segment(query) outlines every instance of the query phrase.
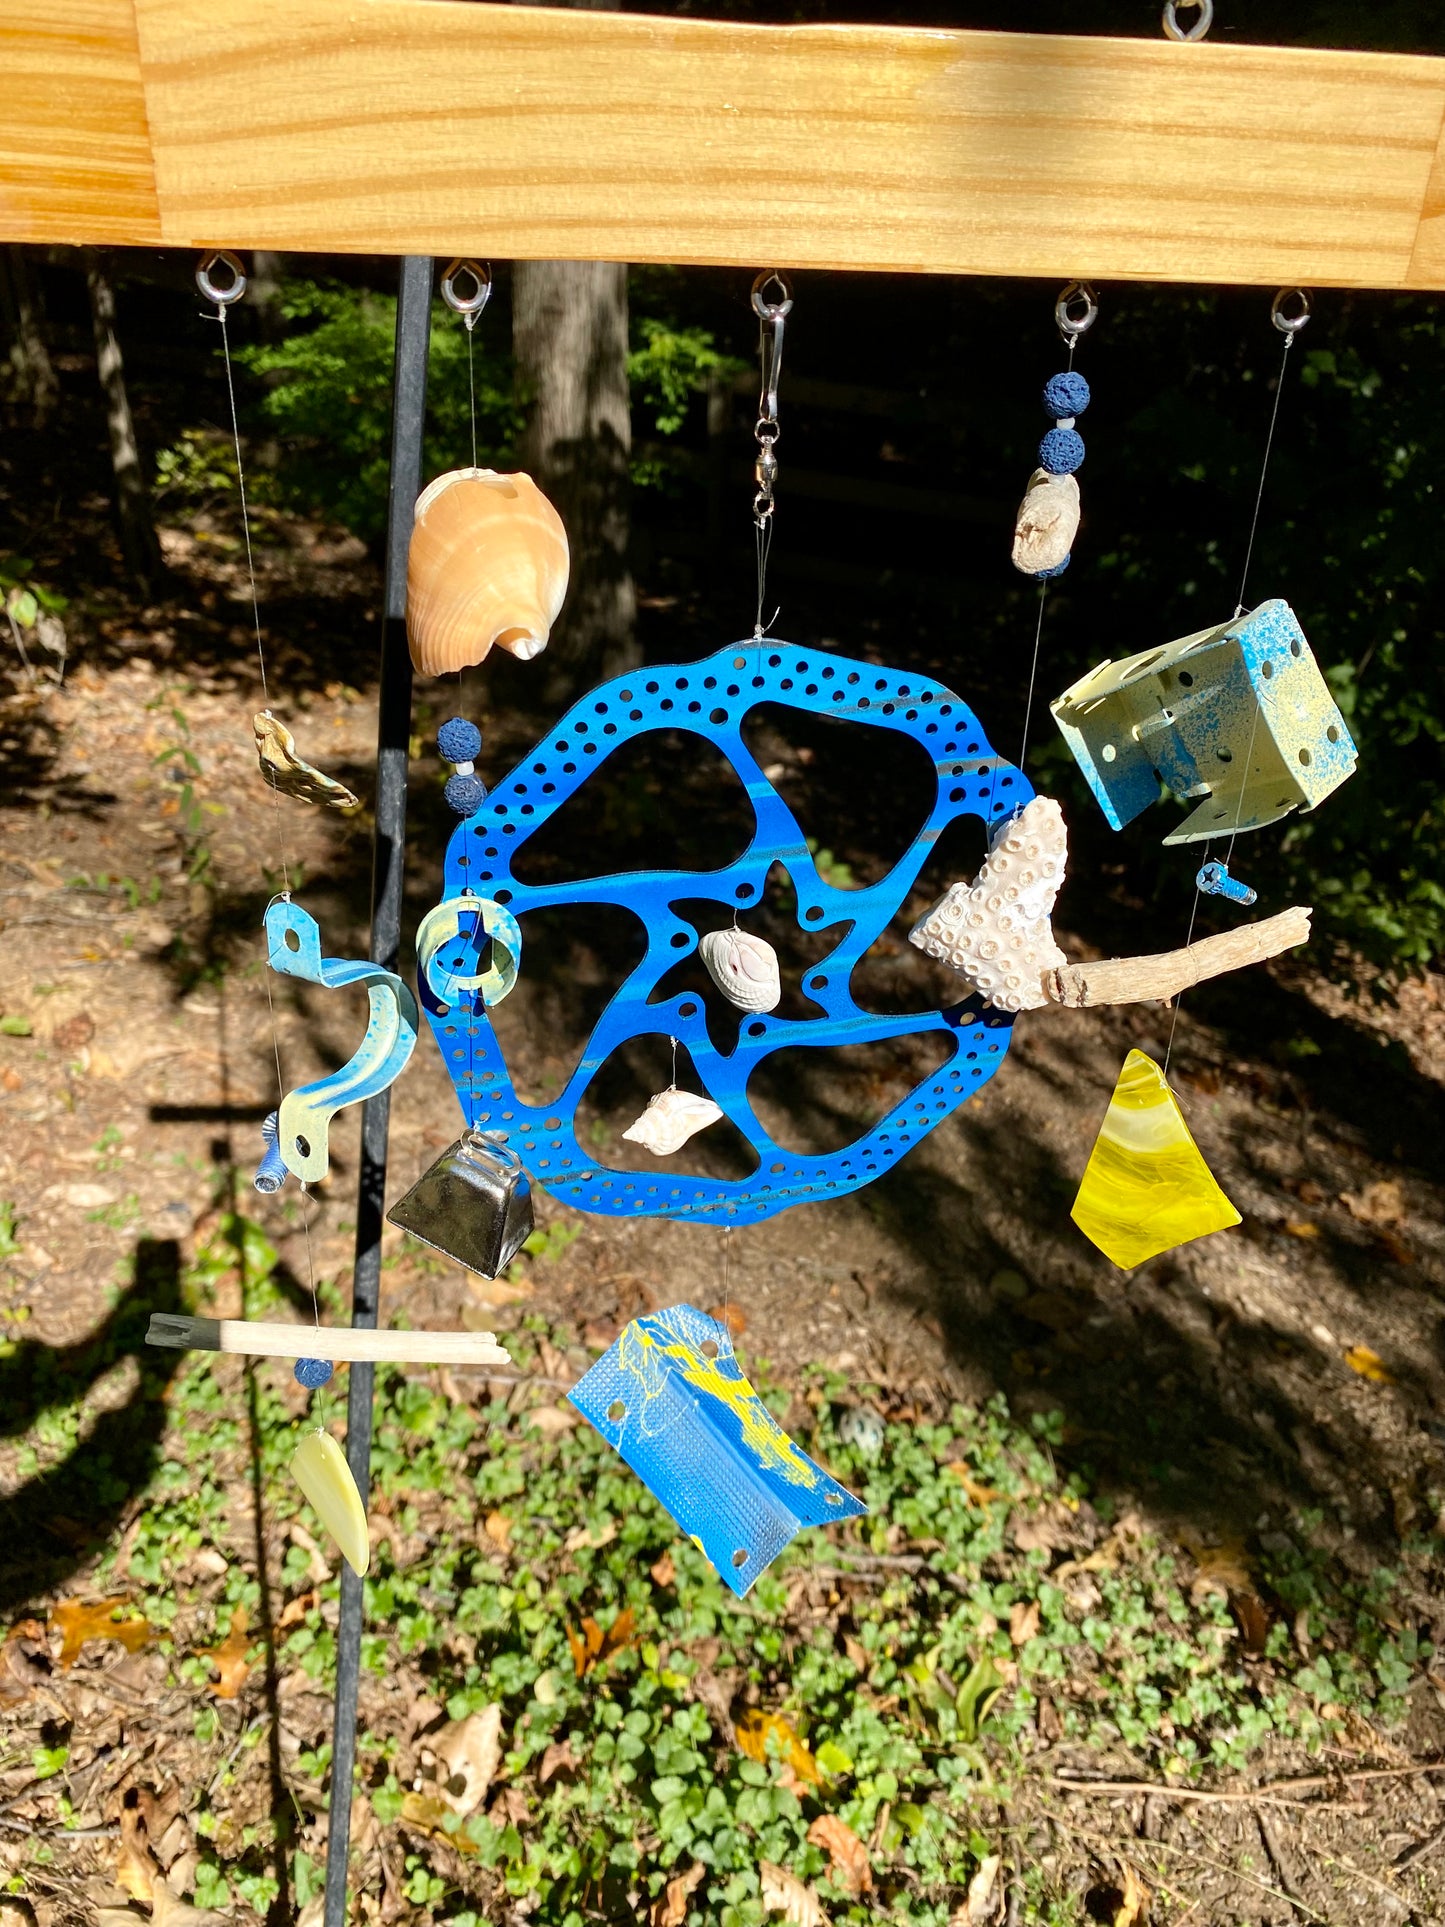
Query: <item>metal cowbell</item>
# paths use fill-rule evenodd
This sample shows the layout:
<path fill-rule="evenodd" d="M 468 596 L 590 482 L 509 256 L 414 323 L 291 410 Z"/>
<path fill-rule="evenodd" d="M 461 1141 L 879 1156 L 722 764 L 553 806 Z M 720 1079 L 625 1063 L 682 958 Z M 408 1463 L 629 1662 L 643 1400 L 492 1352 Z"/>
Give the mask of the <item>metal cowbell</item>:
<path fill-rule="evenodd" d="M 471 1130 L 449 1147 L 387 1214 L 390 1221 L 473 1273 L 489 1278 L 498 1276 L 515 1257 L 534 1227 L 530 1185 L 520 1159 L 494 1134 Z"/>

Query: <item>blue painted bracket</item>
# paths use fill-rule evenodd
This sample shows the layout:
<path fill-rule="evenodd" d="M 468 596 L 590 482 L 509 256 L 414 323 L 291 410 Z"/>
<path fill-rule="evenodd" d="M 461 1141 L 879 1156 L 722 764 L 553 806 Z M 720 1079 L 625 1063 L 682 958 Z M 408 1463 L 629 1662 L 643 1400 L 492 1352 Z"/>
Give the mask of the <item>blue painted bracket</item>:
<path fill-rule="evenodd" d="M 582 699 L 451 834 L 445 864 L 444 903 L 467 892 L 493 899 L 521 919 L 531 910 L 572 904 L 620 905 L 639 918 L 647 951 L 602 1013 L 564 1090 L 553 1103 L 533 1107 L 520 1098 L 479 992 L 459 989 L 455 1003 L 442 1001 L 422 976 L 420 998 L 469 1124 L 499 1135 L 519 1153 L 531 1179 L 569 1206 L 604 1214 L 746 1224 L 796 1204 L 844 1194 L 873 1180 L 977 1091 L 1000 1065 L 1010 1040 L 1012 1018 L 973 1000 L 939 1011 L 884 1016 L 861 1009 L 851 994 L 851 972 L 900 911 L 941 830 L 960 816 L 995 822 L 1028 803 L 1034 792 L 1021 772 L 994 754 L 967 704 L 937 681 L 767 640 L 732 645 L 695 664 L 656 667 L 616 678 Z M 717 871 L 647 871 L 546 885 L 526 884 L 515 876 L 517 853 L 620 745 L 659 728 L 689 730 L 719 748 L 742 779 L 756 815 L 755 837 L 737 860 Z M 746 746 L 740 728 L 752 707 L 765 703 L 894 731 L 920 743 L 935 768 L 935 799 L 919 835 L 889 874 L 866 889 L 839 889 L 821 878 L 797 821 Z M 606 1059 L 632 1037 L 675 1037 L 686 1047 L 703 1088 L 744 1135 L 759 1159 L 755 1172 L 740 1181 L 609 1169 L 581 1149 L 576 1136 L 576 1109 Z M 678 900 L 713 900 L 730 911 L 760 903 L 769 870 L 776 862 L 792 881 L 802 930 L 838 930 L 834 948 L 809 969 L 803 988 L 822 1014 L 804 1021 L 759 1014 L 744 1016 L 735 1048 L 724 1054 L 711 1041 L 704 1002 L 695 994 L 652 1000 L 662 976 L 697 948 L 699 932 L 672 907 Z M 779 1049 L 853 1044 L 939 1032 L 954 1046 L 948 1060 L 847 1149 L 818 1157 L 789 1152 L 771 1138 L 752 1109 L 747 1086 L 765 1058 Z"/>
<path fill-rule="evenodd" d="M 369 962 L 322 958 L 319 927 L 309 914 L 284 897 L 270 904 L 264 917 L 270 968 L 332 990 L 358 984 L 369 991 L 369 1020 L 363 1040 L 347 1064 L 329 1076 L 289 1092 L 281 1102 L 276 1143 L 285 1166 L 304 1183 L 324 1180 L 329 1167 L 329 1124 L 336 1110 L 384 1091 L 405 1069 L 417 1041 L 419 1018 L 416 998 L 401 978 Z"/>
<path fill-rule="evenodd" d="M 696 1541 L 730 1588 L 741 1597 L 802 1528 L 836 1522 L 868 1509 L 805 1454 L 778 1424 L 738 1365 L 726 1326 L 685 1303 L 634 1320 L 568 1395 L 571 1401 L 621 1456 L 685 1532 Z"/>

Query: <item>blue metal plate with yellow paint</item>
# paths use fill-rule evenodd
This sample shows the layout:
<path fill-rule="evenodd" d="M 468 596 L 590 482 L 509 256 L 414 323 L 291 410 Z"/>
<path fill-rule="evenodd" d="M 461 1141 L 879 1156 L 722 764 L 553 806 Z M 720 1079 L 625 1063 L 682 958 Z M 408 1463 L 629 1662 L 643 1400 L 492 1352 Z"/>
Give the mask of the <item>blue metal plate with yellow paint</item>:
<path fill-rule="evenodd" d="M 866 1512 L 867 1508 L 805 1454 L 778 1424 L 738 1365 L 726 1325 L 683 1303 L 633 1321 L 569 1394 L 570 1400 L 622 1457 L 738 1595 L 745 1595 L 757 1578 L 803 1527 L 826 1524 Z"/>

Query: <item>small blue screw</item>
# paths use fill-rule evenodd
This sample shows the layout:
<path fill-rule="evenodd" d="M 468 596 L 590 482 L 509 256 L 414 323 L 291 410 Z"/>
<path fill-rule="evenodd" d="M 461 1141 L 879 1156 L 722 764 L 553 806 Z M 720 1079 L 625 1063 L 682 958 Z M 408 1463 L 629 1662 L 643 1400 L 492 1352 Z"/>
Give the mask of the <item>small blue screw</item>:
<path fill-rule="evenodd" d="M 329 1362 L 314 1358 L 300 1358 L 294 1363 L 294 1375 L 298 1383 L 308 1390 L 316 1390 L 327 1384 L 334 1375 L 334 1366 Z"/>
<path fill-rule="evenodd" d="M 1218 861 L 1210 861 L 1202 865 L 1196 876 L 1197 888 L 1203 893 L 1221 896 L 1243 905 L 1253 905 L 1257 900 L 1257 892 L 1246 884 L 1230 875 L 1227 865 Z"/>
<path fill-rule="evenodd" d="M 288 1174 L 278 1146 L 278 1112 L 272 1112 L 263 1122 L 261 1132 L 266 1149 L 253 1179 L 254 1188 L 265 1195 L 273 1194 L 284 1186 Z"/>

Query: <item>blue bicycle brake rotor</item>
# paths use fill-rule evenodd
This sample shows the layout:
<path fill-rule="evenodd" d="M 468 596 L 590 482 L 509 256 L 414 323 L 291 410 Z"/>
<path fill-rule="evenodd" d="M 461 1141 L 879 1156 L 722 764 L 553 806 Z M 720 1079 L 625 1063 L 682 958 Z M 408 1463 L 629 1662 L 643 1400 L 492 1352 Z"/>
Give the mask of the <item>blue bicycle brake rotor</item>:
<path fill-rule="evenodd" d="M 1018 769 L 995 756 L 967 704 L 927 677 L 766 640 L 734 644 L 697 663 L 648 668 L 614 678 L 579 701 L 451 834 L 445 863 L 444 900 L 469 891 L 505 904 L 513 915 L 578 904 L 630 909 L 646 931 L 647 951 L 604 1009 L 562 1094 L 549 1104 L 531 1107 L 520 1098 L 481 997 L 473 991 L 444 1007 L 423 977 L 419 995 L 468 1124 L 499 1135 L 519 1154 L 532 1181 L 574 1208 L 601 1214 L 743 1224 L 857 1189 L 880 1175 L 987 1082 L 1006 1054 L 1013 1018 L 973 999 L 947 1009 L 900 1015 L 865 1013 L 850 993 L 852 971 L 904 903 L 938 836 L 952 820 L 972 816 L 992 825 L 1032 800 L 1033 788 Z M 518 851 L 623 743 L 662 728 L 692 731 L 722 751 L 744 784 L 756 816 L 756 834 L 740 858 L 716 871 L 646 871 L 548 884 L 525 884 L 514 875 Z M 740 727 L 751 709 L 764 703 L 892 730 L 919 742 L 934 765 L 937 792 L 926 821 L 900 862 L 872 887 L 842 890 L 822 880 L 793 814 L 744 743 Z M 744 1136 L 759 1160 L 755 1172 L 741 1180 L 611 1168 L 582 1150 L 576 1137 L 576 1110 L 605 1061 L 631 1038 L 674 1036 L 687 1047 L 702 1087 Z M 658 982 L 697 946 L 699 932 L 672 907 L 681 900 L 713 900 L 730 911 L 759 903 L 772 865 L 781 864 L 794 886 L 800 928 L 812 934 L 843 925 L 837 946 L 807 970 L 807 994 L 823 1015 L 802 1021 L 745 1012 L 733 1051 L 720 1053 L 710 1039 L 703 1002 L 695 993 L 649 1002 Z M 748 1082 L 765 1058 L 783 1048 L 853 1045 L 936 1031 L 953 1043 L 952 1055 L 851 1146 L 819 1156 L 790 1152 L 770 1138 L 748 1100 Z"/>

